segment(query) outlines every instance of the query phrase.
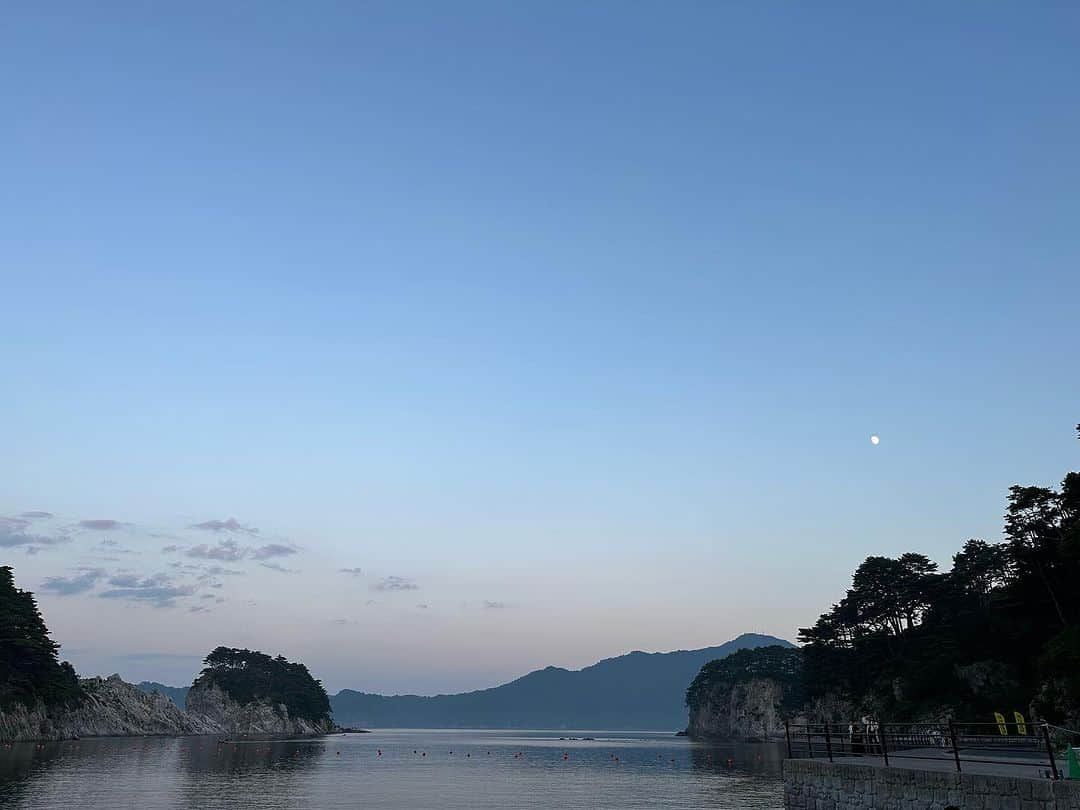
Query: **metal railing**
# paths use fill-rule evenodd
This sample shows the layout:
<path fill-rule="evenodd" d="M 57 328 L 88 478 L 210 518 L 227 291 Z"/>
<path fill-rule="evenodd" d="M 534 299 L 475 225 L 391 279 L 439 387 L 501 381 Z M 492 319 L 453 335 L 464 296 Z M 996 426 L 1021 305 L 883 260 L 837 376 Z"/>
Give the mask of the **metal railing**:
<path fill-rule="evenodd" d="M 878 759 L 887 767 L 892 760 L 952 761 L 957 772 L 963 772 L 962 763 L 976 763 L 1006 767 L 1020 765 L 1049 766 L 1046 773 L 1056 780 L 1061 777 L 1046 723 L 986 723 L 951 721 L 946 723 L 878 723 L 874 722 L 785 724 L 788 758 L 824 758 L 831 762 L 838 758 L 867 757 Z"/>

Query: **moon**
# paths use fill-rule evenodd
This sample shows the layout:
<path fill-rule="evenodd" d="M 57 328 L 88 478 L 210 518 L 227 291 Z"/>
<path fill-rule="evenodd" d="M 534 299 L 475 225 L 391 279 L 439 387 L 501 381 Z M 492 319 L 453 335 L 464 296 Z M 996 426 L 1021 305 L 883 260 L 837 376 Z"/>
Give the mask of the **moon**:
<path fill-rule="evenodd" d="M 880 442 L 880 437 L 876 434 L 872 434 L 870 437 L 871 444 L 877 446 Z"/>

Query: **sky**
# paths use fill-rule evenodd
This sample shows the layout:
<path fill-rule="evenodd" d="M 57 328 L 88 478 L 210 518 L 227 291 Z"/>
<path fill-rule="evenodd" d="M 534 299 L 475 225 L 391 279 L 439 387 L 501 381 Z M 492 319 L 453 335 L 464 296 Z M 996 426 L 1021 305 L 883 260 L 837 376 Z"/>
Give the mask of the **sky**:
<path fill-rule="evenodd" d="M 318 2 L 14 3 L 0 24 L 0 447 L 0 559 L 37 598 L 51 631 L 80 672 L 186 684 L 214 645 L 246 646 L 304 661 L 329 689 L 431 694 L 491 686 L 548 664 L 577 668 L 626 651 L 708 647 L 753 630 L 792 639 L 843 594 L 855 566 L 868 555 L 923 551 L 945 567 L 967 537 L 999 538 L 1009 484 L 1054 484 L 1078 465 L 1080 245 L 1080 7 L 1066 3 Z"/>

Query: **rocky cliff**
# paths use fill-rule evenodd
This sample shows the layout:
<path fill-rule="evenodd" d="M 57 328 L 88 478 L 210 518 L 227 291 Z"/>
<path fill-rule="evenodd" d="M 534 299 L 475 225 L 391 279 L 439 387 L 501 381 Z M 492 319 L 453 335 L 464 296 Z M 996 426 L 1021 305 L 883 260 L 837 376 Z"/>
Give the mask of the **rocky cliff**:
<path fill-rule="evenodd" d="M 183 712 L 164 696 L 144 693 L 133 685 L 125 682 L 116 674 L 108 678 L 91 678 L 79 680 L 84 697 L 77 705 L 49 706 L 39 702 L 31 707 L 16 704 L 0 714 L 0 741 L 67 739 L 90 736 L 221 734 L 224 728 L 208 718 Z"/>
<path fill-rule="evenodd" d="M 691 737 L 754 740 L 778 739 L 784 737 L 784 715 L 782 708 L 785 702 L 784 686 L 778 681 L 768 678 L 755 678 L 740 683 L 730 684 L 718 684 L 716 689 L 710 690 L 690 712 L 687 732 Z"/>
<path fill-rule="evenodd" d="M 689 711 L 688 734 L 693 737 L 756 740 L 776 739 L 784 736 L 784 718 L 790 716 L 803 705 L 803 697 L 800 679 L 801 655 L 799 650 L 777 646 L 768 646 L 755 649 L 739 651 L 722 659 L 711 661 L 704 665 L 687 689 L 686 701 Z"/>
<path fill-rule="evenodd" d="M 328 733 L 333 725 L 328 718 L 315 721 L 300 717 L 291 717 L 287 705 L 273 703 L 267 698 L 258 699 L 242 704 L 233 699 L 215 684 L 196 684 L 187 693 L 187 711 L 189 715 L 201 717 L 232 734 L 271 735 L 315 735 Z"/>

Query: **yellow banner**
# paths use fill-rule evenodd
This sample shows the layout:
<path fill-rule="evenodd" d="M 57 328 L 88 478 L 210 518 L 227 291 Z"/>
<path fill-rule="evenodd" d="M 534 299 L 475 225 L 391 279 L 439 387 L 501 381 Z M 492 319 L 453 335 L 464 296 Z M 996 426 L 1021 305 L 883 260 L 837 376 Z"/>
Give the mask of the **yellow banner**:
<path fill-rule="evenodd" d="M 1024 717 L 1019 711 L 1014 711 L 1013 714 L 1017 727 L 1017 733 L 1021 735 L 1026 735 L 1027 733 L 1026 722 Z"/>
<path fill-rule="evenodd" d="M 1002 736 L 1008 736 L 1008 731 L 1005 718 L 1003 714 L 999 712 L 994 712 L 995 719 L 998 726 L 999 731 Z"/>

